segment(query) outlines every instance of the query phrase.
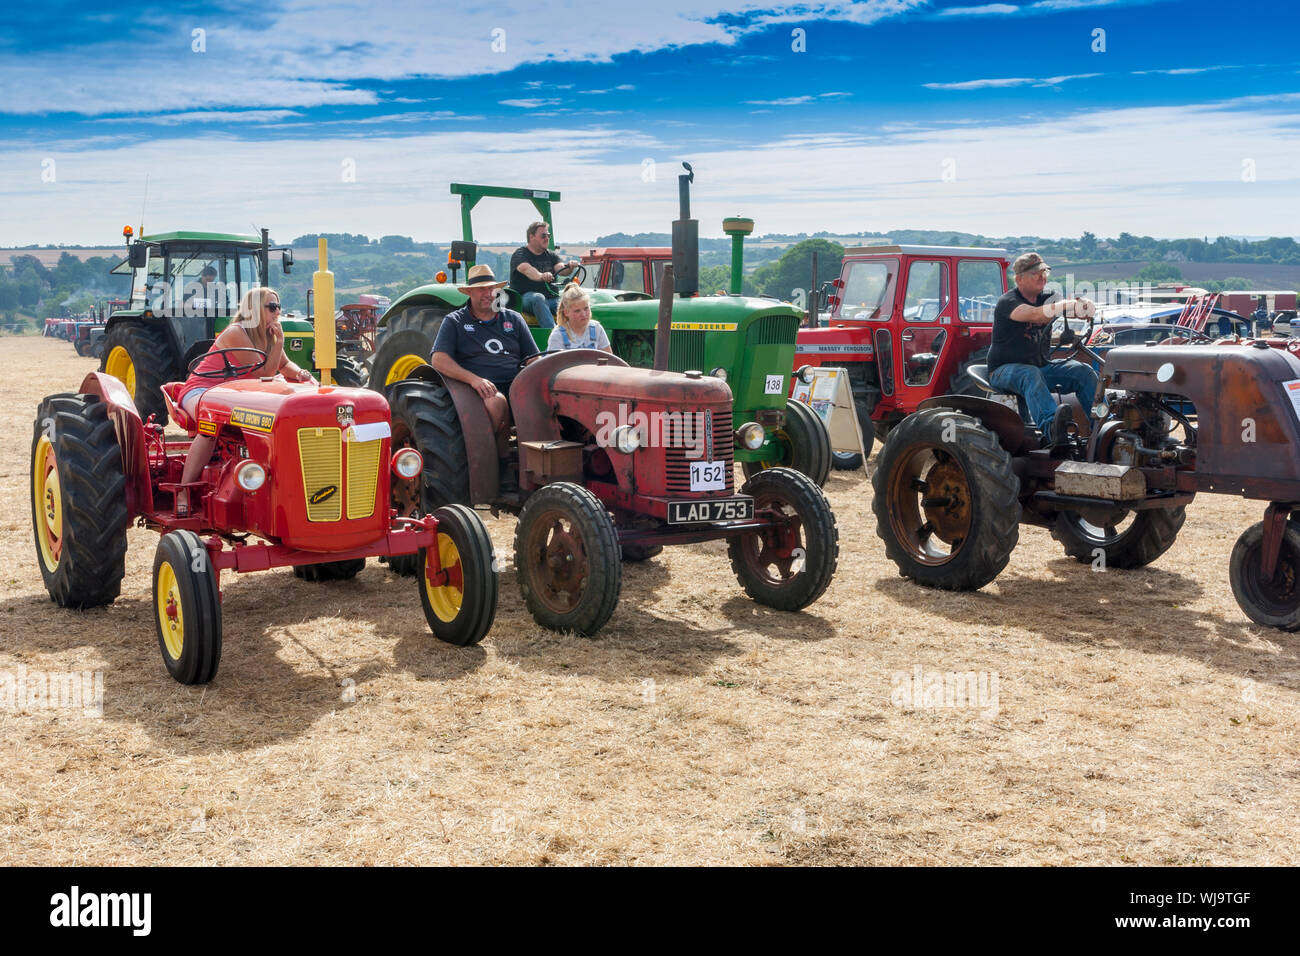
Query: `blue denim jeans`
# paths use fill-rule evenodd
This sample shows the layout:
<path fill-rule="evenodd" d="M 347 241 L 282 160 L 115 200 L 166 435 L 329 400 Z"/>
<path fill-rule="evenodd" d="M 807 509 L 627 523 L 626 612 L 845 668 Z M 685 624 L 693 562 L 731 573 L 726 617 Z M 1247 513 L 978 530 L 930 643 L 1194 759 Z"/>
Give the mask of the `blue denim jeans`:
<path fill-rule="evenodd" d="M 1092 367 L 1077 361 L 1051 363 L 1041 368 L 1027 364 L 1013 363 L 1000 365 L 990 374 L 989 382 L 997 389 L 1021 395 L 1025 400 L 1035 425 L 1043 431 L 1045 440 L 1050 441 L 1055 437 L 1048 434 L 1057 407 L 1051 395 L 1052 387 L 1063 394 L 1074 393 L 1085 410 L 1089 412 L 1094 401 L 1098 378 Z"/>
<path fill-rule="evenodd" d="M 552 328 L 556 326 L 553 315 L 558 302 L 558 298 L 548 298 L 537 292 L 528 292 L 522 296 L 522 306 L 525 312 L 531 312 L 536 318 L 539 326 L 543 328 Z"/>

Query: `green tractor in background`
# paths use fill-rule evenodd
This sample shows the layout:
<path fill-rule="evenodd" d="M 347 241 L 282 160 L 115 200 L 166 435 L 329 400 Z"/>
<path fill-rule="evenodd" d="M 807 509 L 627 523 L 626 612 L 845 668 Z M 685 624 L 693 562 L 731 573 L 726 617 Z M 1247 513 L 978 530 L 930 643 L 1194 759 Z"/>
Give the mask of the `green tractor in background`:
<path fill-rule="evenodd" d="M 125 383 L 143 420 L 154 414 L 156 422 L 166 425 L 168 416 L 160 388 L 164 383 L 186 379 L 190 363 L 209 349 L 216 336 L 228 325 L 245 290 L 269 284 L 271 246 L 265 228 L 260 236 L 186 231 L 148 235 L 133 240 L 131 226 L 124 228 L 128 257 L 112 271 L 133 276 L 128 306 L 113 312 L 106 323 L 100 369 Z M 310 321 L 282 317 L 285 354 L 300 367 L 315 370 L 315 329 Z M 361 364 L 340 356 L 333 377 L 337 385 L 363 388 L 366 378 Z M 291 248 L 279 247 L 283 272 L 288 275 L 294 262 Z"/>
<path fill-rule="evenodd" d="M 825 425 L 807 405 L 788 399 L 796 336 L 804 313 L 789 303 L 740 295 L 741 243 L 752 227 L 750 220 L 727 219 L 723 227 L 733 238 L 732 294 L 697 297 L 698 255 L 698 223 L 689 217 L 689 174 L 680 177 L 681 218 L 673 224 L 674 269 L 678 294 L 673 307 L 668 370 L 682 372 L 696 370 L 728 381 L 734 396 L 734 421 L 757 421 L 766 429 L 763 443 L 755 448 L 735 447 L 735 457 L 747 477 L 766 468 L 786 465 L 824 485 L 831 466 L 831 447 Z M 477 250 L 472 231 L 471 210 L 484 197 L 530 200 L 548 226 L 555 247 L 550 205 L 561 198 L 557 191 L 452 183 L 450 192 L 461 197 L 463 241 L 453 243 L 449 263 L 454 271 L 450 282 L 442 272 L 434 283 L 420 286 L 399 297 L 380 320 L 368 387 L 382 392 L 429 362 L 434 339 L 445 315 L 467 303 L 467 296 L 456 288 L 455 269 L 472 267 Z M 614 353 L 634 367 L 653 368 L 659 303 L 643 292 L 588 288 L 593 317 L 606 329 Z M 533 326 L 533 316 L 525 315 L 540 350 L 546 350 L 550 330 Z M 521 295 L 507 287 L 507 307 L 522 313 Z M 581 284 L 586 276 L 581 266 L 568 278 Z"/>

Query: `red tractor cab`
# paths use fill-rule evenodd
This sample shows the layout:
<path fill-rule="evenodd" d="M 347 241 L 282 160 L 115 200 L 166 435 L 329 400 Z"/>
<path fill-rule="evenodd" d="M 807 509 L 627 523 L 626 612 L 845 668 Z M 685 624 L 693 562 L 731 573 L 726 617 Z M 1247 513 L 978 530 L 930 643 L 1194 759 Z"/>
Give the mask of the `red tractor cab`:
<path fill-rule="evenodd" d="M 631 294 L 620 298 L 638 297 L 657 298 L 665 263 L 672 262 L 672 249 L 667 247 L 602 247 L 593 249 L 580 259 L 586 274 L 581 284 L 584 288 L 618 290 Z"/>
<path fill-rule="evenodd" d="M 947 394 L 983 394 L 967 373 L 968 367 L 985 361 L 991 339 L 993 311 L 997 299 L 1007 290 L 1007 252 L 1001 249 L 905 245 L 853 247 L 844 254 L 840 276 L 827 286 L 829 317 L 818 327 L 801 329 L 797 336 L 794 366 L 846 367 L 868 455 L 874 442 L 929 397 Z M 854 468 L 861 464 L 861 456 L 835 453 L 835 467 Z"/>
<path fill-rule="evenodd" d="M 194 437 L 199 433 L 216 439 L 212 456 L 196 482 L 180 483 L 191 440 L 169 440 L 153 418 L 143 422 L 124 383 L 105 373 L 89 373 L 77 392 L 46 397 L 37 412 L 32 449 L 32 505 L 38 563 L 52 601 L 78 610 L 112 603 L 121 592 L 128 527 L 136 523 L 161 533 L 153 572 L 154 612 L 158 640 L 167 671 L 181 684 L 207 683 L 217 674 L 222 642 L 220 571 L 250 572 L 292 565 L 296 576 L 314 581 L 351 579 L 371 556 L 402 557 L 415 566 L 421 602 L 430 627 L 438 638 L 460 645 L 476 643 L 490 627 L 496 608 L 497 578 L 490 539 L 478 516 L 455 505 L 418 518 L 399 516 L 391 506 L 393 477 L 420 475 L 424 463 L 414 450 L 393 451 L 389 408 L 383 397 L 370 390 L 288 383 L 281 378 L 233 379 L 251 369 L 228 366 L 217 371 L 194 420 L 176 402 L 181 383 L 168 383 L 162 390 L 171 419 Z M 188 490 L 192 513 L 179 515 L 174 502 L 180 490 Z"/>

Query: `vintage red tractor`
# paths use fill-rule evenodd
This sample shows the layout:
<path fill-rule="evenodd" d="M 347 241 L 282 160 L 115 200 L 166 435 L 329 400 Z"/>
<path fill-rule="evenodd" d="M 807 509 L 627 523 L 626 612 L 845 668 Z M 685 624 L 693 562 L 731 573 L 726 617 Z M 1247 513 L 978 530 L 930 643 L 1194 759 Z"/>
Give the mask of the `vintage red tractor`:
<path fill-rule="evenodd" d="M 366 389 L 288 383 L 281 378 L 239 379 L 259 366 L 266 354 L 243 348 L 233 360 L 261 355 L 252 365 L 237 366 L 228 354 L 192 419 L 176 402 L 180 382 L 162 387 L 171 419 L 193 436 L 199 433 L 216 438 L 213 456 L 195 483 L 180 483 L 189 441 L 168 440 L 153 417 L 143 422 L 124 384 L 106 373 L 89 373 L 78 391 L 46 397 L 37 412 L 32 447 L 32 511 L 37 557 L 47 591 L 58 605 L 80 609 L 109 604 L 121 593 L 128 527 L 134 522 L 161 533 L 153 568 L 154 614 L 159 645 L 168 672 L 182 684 L 206 683 L 215 677 L 222 648 L 221 570 L 248 572 L 292 565 L 296 575 L 313 581 L 355 577 L 369 556 L 404 556 L 419 571 L 418 590 L 426 618 L 436 637 L 461 646 L 476 643 L 487 633 L 496 612 L 498 581 L 491 542 L 479 517 L 466 507 L 450 504 L 422 517 L 399 516 L 391 506 L 392 482 L 420 476 L 425 464 L 414 448 L 393 449 L 390 411 L 384 397 Z M 192 513 L 179 517 L 174 503 L 179 491 L 187 489 Z"/>
<path fill-rule="evenodd" d="M 751 598 L 774 608 L 795 612 L 815 601 L 828 586 L 838 559 L 838 535 L 833 514 L 817 483 L 790 468 L 776 467 L 756 472 L 736 494 L 733 473 L 735 442 L 756 448 L 765 438 L 759 423 L 733 424 L 733 396 L 725 381 L 700 372 L 666 372 L 672 293 L 671 265 L 663 280 L 656 369 L 636 369 L 608 352 L 580 349 L 544 355 L 520 371 L 509 391 L 516 426 L 507 448 L 499 449 L 480 398 L 465 384 L 439 376 L 430 366 L 420 366 L 389 388 L 395 445 L 419 449 L 425 465 L 419 480 L 398 483 L 395 493 L 410 514 L 453 503 L 483 505 L 520 515 L 515 537 L 515 567 L 525 602 L 537 622 L 545 627 L 594 635 L 613 614 L 621 588 L 621 559 L 644 560 L 667 546 L 727 538 L 732 569 Z"/>
<path fill-rule="evenodd" d="M 1286 630 L 1300 630 L 1300 525 L 1292 514 L 1300 511 L 1300 357 L 1260 342 L 1251 347 L 1218 344 L 1125 346 L 1110 350 L 1103 359 L 1074 342 L 1082 358 L 1102 367 L 1090 428 L 1078 420 L 1069 441 L 1041 448 L 1040 434 L 1005 404 L 973 396 L 947 395 L 930 399 L 888 433 L 873 476 L 877 532 L 901 574 L 927 586 L 953 590 L 976 590 L 998 577 L 1017 542 L 1019 522 L 1047 526 L 1071 558 L 1110 568 L 1138 568 L 1155 560 L 1174 544 L 1187 505 L 1199 491 L 1270 501 L 1263 520 L 1240 535 L 1230 559 L 1229 576 L 1235 600 L 1252 621 Z M 991 391 L 981 365 L 970 373 Z M 1196 409 L 1195 421 L 1179 410 L 1189 404 Z"/>

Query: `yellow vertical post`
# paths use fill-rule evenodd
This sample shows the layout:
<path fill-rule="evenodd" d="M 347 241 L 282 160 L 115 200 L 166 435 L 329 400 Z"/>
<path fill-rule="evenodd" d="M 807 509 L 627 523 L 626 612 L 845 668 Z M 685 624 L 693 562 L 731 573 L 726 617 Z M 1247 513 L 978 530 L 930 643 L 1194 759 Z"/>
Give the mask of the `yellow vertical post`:
<path fill-rule="evenodd" d="M 321 384 L 327 386 L 332 385 L 332 373 L 336 365 L 336 337 L 334 275 L 327 268 L 327 240 L 323 237 L 318 240 L 319 261 L 317 270 L 313 274 L 313 293 L 315 308 L 315 363 L 320 372 Z"/>

